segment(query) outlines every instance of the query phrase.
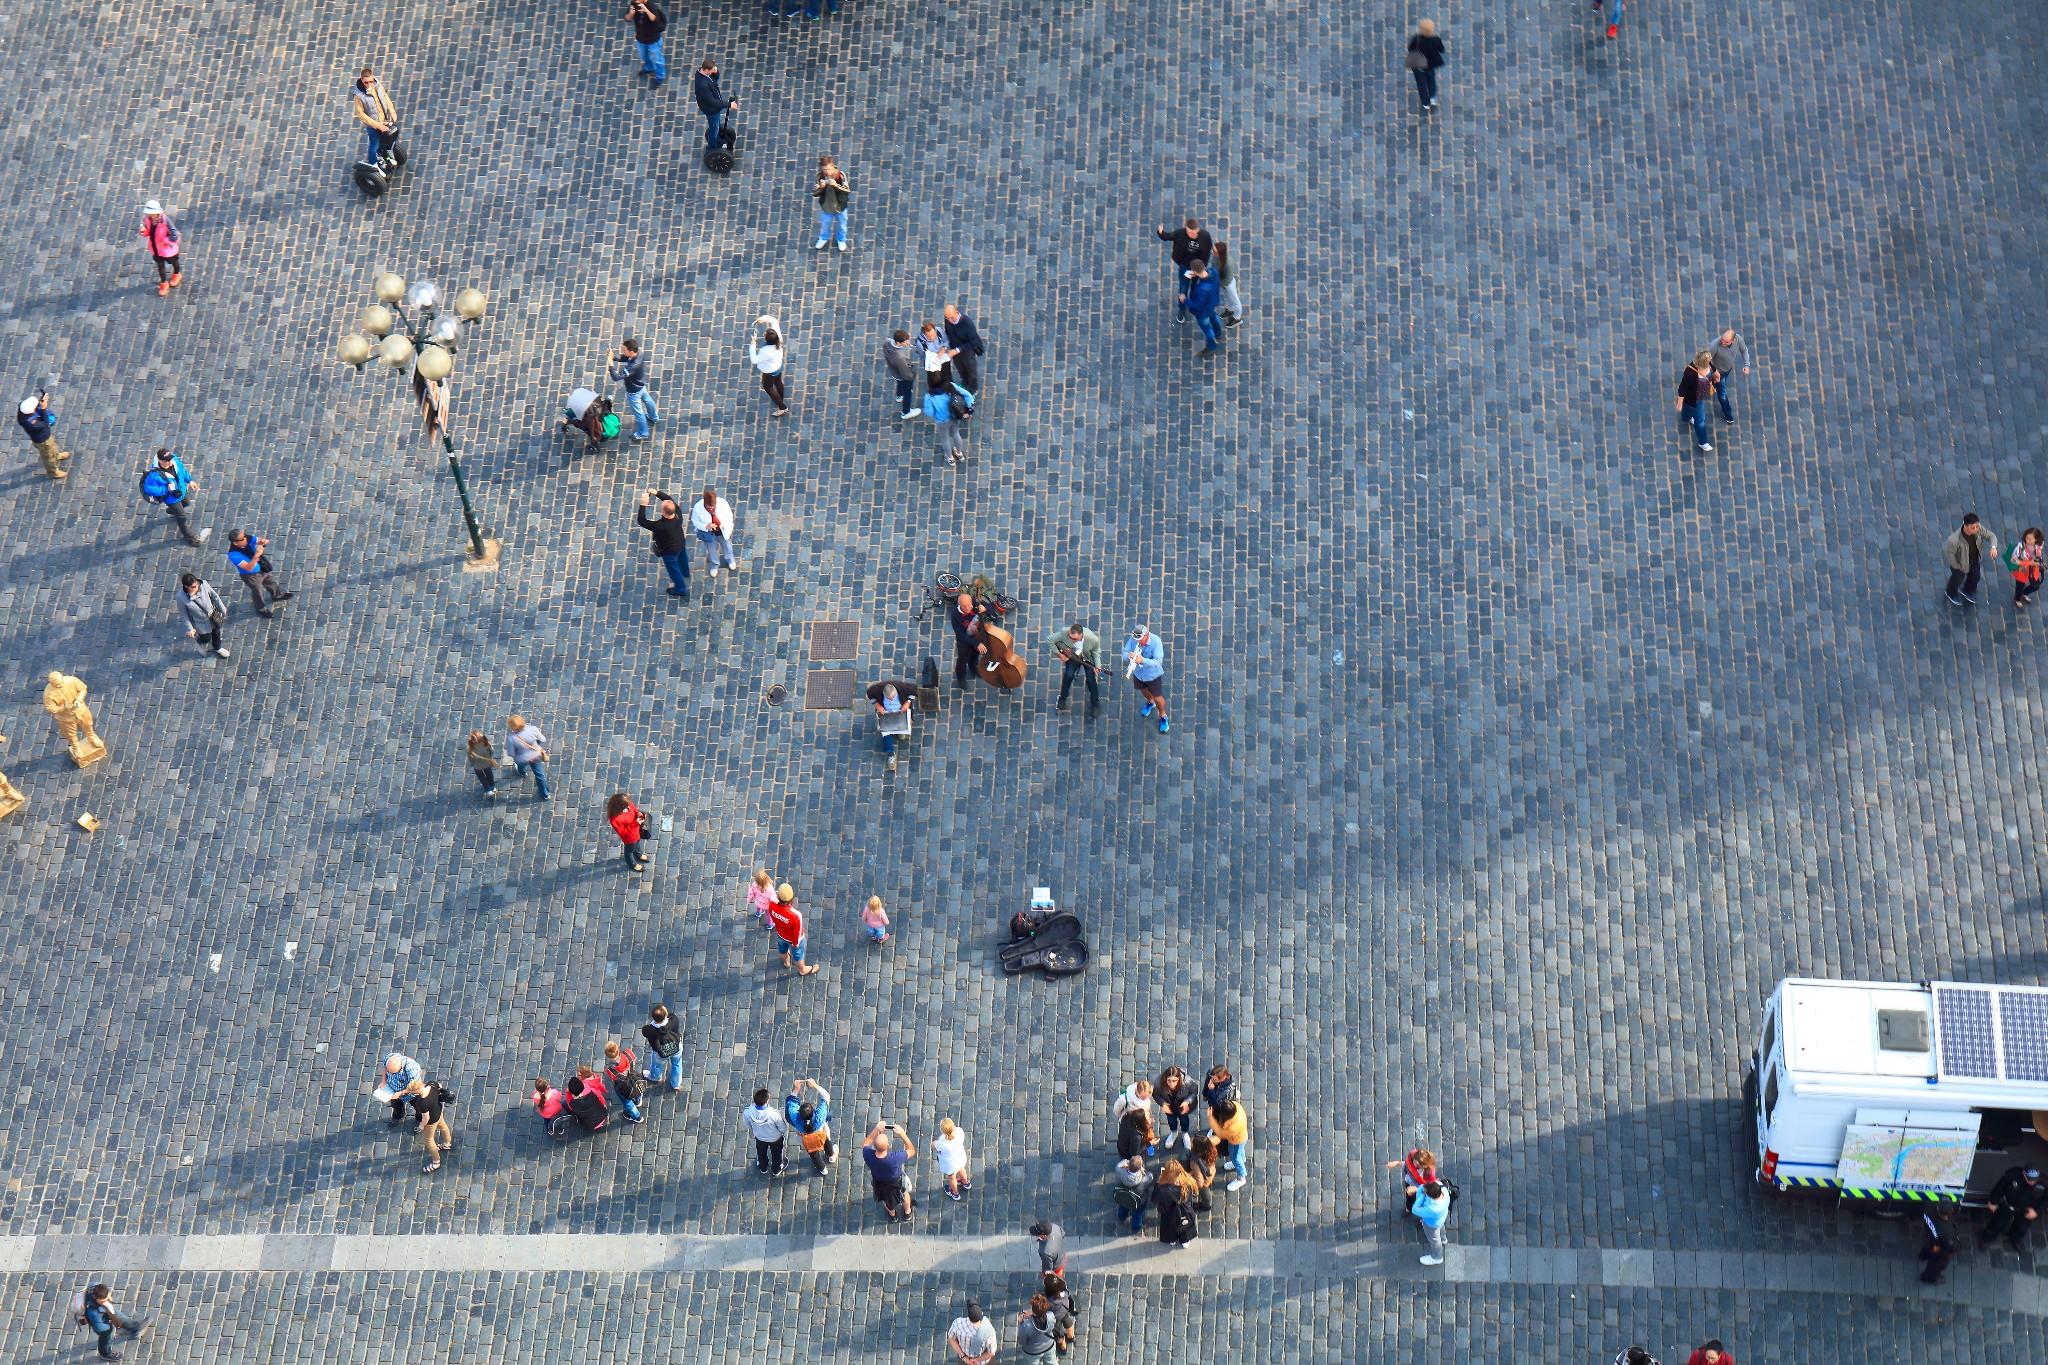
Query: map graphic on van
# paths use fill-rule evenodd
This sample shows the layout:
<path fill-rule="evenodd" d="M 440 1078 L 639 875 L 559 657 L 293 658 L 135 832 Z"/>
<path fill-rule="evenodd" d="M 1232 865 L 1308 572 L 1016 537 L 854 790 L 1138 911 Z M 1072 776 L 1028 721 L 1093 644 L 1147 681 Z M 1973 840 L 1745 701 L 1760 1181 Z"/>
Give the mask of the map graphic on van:
<path fill-rule="evenodd" d="M 1974 1133 L 1875 1125 L 1847 1127 L 1836 1177 L 1845 1190 L 1961 1191 L 1966 1185 L 1973 1165 L 1977 1138 Z"/>

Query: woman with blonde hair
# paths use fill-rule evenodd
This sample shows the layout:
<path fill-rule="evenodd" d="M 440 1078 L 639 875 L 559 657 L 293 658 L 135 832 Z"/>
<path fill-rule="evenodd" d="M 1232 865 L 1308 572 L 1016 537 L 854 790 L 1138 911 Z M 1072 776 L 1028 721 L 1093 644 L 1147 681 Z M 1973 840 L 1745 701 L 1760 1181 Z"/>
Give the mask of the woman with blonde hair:
<path fill-rule="evenodd" d="M 1425 115 L 1437 104 L 1437 70 L 1446 63 L 1445 46 L 1433 21 L 1425 19 L 1419 23 L 1417 33 L 1411 37 L 1407 48 L 1406 65 L 1414 79 Z"/>
<path fill-rule="evenodd" d="M 968 1173 L 964 1134 L 951 1118 L 942 1118 L 939 1125 L 940 1135 L 932 1144 L 939 1171 L 943 1178 L 945 1192 L 948 1198 L 959 1202 L 963 1193 L 972 1187 Z"/>
<path fill-rule="evenodd" d="M 1195 1233 L 1192 1205 L 1198 1184 L 1177 1159 L 1168 1160 L 1158 1176 L 1152 1196 L 1160 1216 L 1159 1241 L 1164 1244 L 1183 1245 L 1194 1239 Z"/>

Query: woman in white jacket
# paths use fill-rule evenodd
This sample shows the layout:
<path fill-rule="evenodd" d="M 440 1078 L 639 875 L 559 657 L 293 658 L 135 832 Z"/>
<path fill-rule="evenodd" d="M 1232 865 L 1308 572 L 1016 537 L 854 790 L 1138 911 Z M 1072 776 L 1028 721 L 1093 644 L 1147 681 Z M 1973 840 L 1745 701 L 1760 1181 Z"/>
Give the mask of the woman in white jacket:
<path fill-rule="evenodd" d="M 789 409 L 783 384 L 782 373 L 786 359 L 785 343 L 778 318 L 765 315 L 754 320 L 756 325 L 763 328 L 760 341 L 750 342 L 750 360 L 761 375 L 761 386 L 776 405 L 775 416 L 786 415 Z"/>
<path fill-rule="evenodd" d="M 738 570 L 730 538 L 735 524 L 729 503 L 717 495 L 714 488 L 706 486 L 700 500 L 692 506 L 691 521 L 704 552 L 711 560 L 711 574 L 714 579 L 719 573 L 721 555 L 725 567 Z"/>

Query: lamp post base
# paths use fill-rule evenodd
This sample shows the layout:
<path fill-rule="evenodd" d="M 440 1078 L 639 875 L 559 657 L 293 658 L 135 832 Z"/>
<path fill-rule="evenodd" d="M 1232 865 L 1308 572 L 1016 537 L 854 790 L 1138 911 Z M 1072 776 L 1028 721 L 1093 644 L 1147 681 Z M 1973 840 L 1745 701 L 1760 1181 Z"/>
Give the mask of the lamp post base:
<path fill-rule="evenodd" d="M 502 544 L 499 540 L 491 538 L 483 538 L 484 553 L 480 558 L 471 546 L 464 546 L 463 572 L 467 573 L 496 571 L 499 567 Z"/>

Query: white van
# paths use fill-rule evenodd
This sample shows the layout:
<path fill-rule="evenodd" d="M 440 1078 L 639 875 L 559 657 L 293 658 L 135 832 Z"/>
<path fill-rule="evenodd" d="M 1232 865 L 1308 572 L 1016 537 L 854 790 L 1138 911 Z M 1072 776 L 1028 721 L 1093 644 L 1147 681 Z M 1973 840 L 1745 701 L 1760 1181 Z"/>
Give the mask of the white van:
<path fill-rule="evenodd" d="M 1817 1194 L 1856 1202 L 1977 1202 L 2009 1166 L 2048 1162 L 2048 988 L 1937 983 L 1906 984 L 1785 978 L 1768 998 L 1746 1092 L 1756 1114 L 1760 1184 L 1779 1192 Z"/>

